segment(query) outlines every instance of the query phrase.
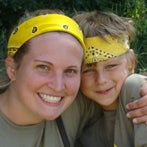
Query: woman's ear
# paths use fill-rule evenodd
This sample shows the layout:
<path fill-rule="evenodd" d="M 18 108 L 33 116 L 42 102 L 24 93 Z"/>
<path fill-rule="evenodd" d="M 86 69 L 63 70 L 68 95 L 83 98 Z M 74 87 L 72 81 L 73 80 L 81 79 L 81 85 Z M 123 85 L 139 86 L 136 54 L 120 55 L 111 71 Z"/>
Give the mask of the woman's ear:
<path fill-rule="evenodd" d="M 5 59 L 5 63 L 7 74 L 11 81 L 15 81 L 16 77 L 16 66 L 13 58 L 12 57 L 8 57 Z"/>

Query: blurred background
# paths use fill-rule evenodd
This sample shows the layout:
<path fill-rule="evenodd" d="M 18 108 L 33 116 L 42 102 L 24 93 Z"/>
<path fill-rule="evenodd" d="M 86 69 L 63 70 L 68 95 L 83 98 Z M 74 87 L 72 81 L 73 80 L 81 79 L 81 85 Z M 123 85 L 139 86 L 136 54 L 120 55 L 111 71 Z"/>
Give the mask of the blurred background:
<path fill-rule="evenodd" d="M 136 29 L 137 31 L 136 36 L 136 40 L 131 44 L 131 48 L 133 48 L 138 57 L 138 64 L 136 70 L 136 72 L 147 72 L 147 0 L 93 0 L 24 0 L 0 0 L 0 60 L 3 60 L 6 56 L 7 44 L 7 40 L 10 33 L 12 29 L 17 23 L 19 19 L 24 13 L 26 11 L 33 11 L 39 9 L 59 9 L 65 12 L 67 15 L 72 16 L 75 12 L 80 11 L 90 11 L 95 10 L 110 11 L 115 13 L 121 16 L 132 18 L 135 23 Z"/>

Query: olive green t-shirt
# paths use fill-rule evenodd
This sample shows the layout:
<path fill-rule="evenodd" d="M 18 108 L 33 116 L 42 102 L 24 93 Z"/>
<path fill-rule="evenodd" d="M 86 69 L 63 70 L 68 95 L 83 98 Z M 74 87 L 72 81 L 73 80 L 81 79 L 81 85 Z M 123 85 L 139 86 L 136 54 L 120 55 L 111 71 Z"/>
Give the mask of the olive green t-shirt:
<path fill-rule="evenodd" d="M 144 123 L 136 125 L 133 124 L 132 119 L 126 118 L 126 114 L 128 110 L 126 108 L 126 104 L 137 99 L 141 97 L 140 93 L 140 89 L 145 81 L 146 81 L 146 77 L 140 76 L 142 75 L 132 74 L 126 79 L 119 95 L 119 101 L 117 110 L 108 112 L 109 111 L 104 111 L 103 116 L 101 119 L 97 119 L 93 124 L 87 125 L 82 134 L 77 140 L 76 145 L 75 147 L 147 147 L 147 125 Z"/>
<path fill-rule="evenodd" d="M 140 89 L 145 81 L 146 81 L 146 77 L 140 76 L 142 75 L 133 74 L 128 77 L 123 86 L 121 92 L 119 96 L 119 104 L 117 110 L 115 122 L 115 132 L 114 139 L 115 147 L 147 147 L 147 126 L 145 123 L 137 124 L 133 124 L 132 119 L 127 118 L 125 114 L 129 111 L 126 109 L 126 104 L 130 102 L 140 98 L 141 97 L 140 93 Z"/>
<path fill-rule="evenodd" d="M 9 120 L 0 112 L 0 147 L 63 147 L 62 139 L 61 139 L 59 131 L 55 121 L 44 121 L 39 124 L 27 126 L 20 126 L 15 124 Z M 96 111 L 96 110 L 92 103 L 84 98 L 79 93 L 76 99 L 73 103 L 62 115 L 63 122 L 71 145 L 71 147 L 75 146 L 74 145 L 75 139 L 78 134 L 85 123 L 93 117 Z"/>

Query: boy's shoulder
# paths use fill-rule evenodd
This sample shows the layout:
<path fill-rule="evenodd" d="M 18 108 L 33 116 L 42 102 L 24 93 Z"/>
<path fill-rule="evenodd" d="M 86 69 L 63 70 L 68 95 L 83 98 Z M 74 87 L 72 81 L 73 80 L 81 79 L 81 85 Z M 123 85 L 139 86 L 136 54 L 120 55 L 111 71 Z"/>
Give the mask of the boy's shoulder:
<path fill-rule="evenodd" d="M 123 88 L 126 87 L 130 88 L 130 87 L 134 86 L 132 87 L 137 87 L 141 85 L 139 84 L 143 84 L 146 80 L 147 82 L 147 76 L 145 76 L 138 74 L 133 74 L 129 75 L 124 83 Z"/>
<path fill-rule="evenodd" d="M 120 103 L 125 107 L 127 103 L 128 103 L 140 98 L 141 97 L 140 92 L 142 85 L 143 87 L 144 82 L 146 82 L 147 81 L 147 77 L 142 75 L 136 74 L 132 74 L 128 76 L 123 85 L 119 96 Z"/>

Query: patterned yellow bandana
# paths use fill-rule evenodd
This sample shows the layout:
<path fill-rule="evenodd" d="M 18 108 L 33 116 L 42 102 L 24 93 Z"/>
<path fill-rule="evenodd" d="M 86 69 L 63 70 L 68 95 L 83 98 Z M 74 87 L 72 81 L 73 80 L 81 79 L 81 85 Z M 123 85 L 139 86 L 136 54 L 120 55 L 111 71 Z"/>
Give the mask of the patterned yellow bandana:
<path fill-rule="evenodd" d="M 93 63 L 102 61 L 107 60 L 111 58 L 113 58 L 121 55 L 128 51 L 129 47 L 128 42 L 128 37 L 126 37 L 126 36 L 121 39 L 117 40 L 112 38 L 113 37 L 107 36 L 105 38 L 106 40 L 99 38 L 101 37 L 95 36 L 97 37 L 90 37 L 85 39 L 86 50 L 85 51 L 85 63 Z"/>
<path fill-rule="evenodd" d="M 10 36 L 8 43 L 8 56 L 14 56 L 14 55 L 21 46 L 26 42 L 32 38 L 36 36 L 47 32 L 60 31 L 68 33 L 74 36 L 81 44 L 84 49 L 85 47 L 82 31 L 80 29 L 77 23 L 72 19 L 64 15 L 60 14 L 46 14 L 48 15 L 43 15 L 34 17 L 29 19 L 23 23 L 18 26 L 12 33 Z"/>

